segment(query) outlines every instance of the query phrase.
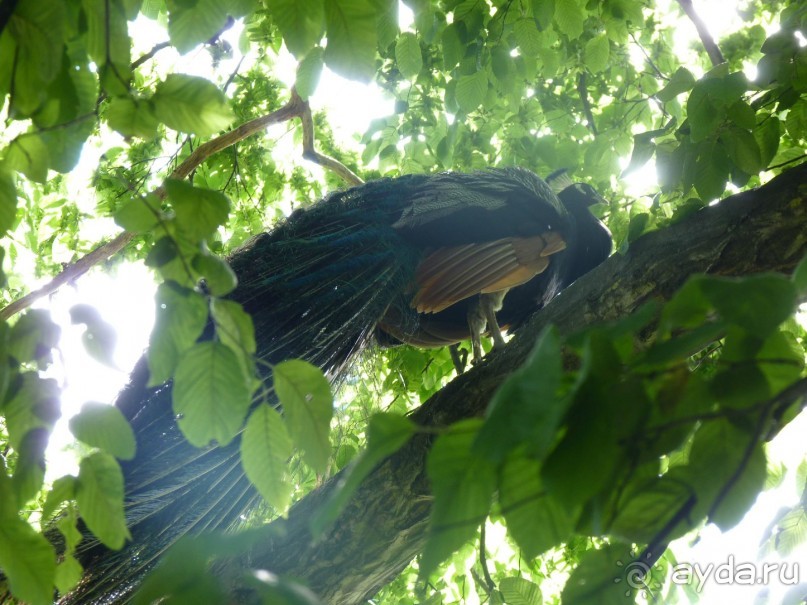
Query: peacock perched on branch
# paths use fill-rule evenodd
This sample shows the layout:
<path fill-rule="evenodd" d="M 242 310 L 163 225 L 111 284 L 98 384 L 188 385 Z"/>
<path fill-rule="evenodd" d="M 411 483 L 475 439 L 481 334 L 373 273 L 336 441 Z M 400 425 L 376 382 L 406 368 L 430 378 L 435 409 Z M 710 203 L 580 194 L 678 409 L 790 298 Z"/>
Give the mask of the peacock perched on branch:
<path fill-rule="evenodd" d="M 587 185 L 572 184 L 564 174 L 543 180 L 525 169 L 507 168 L 467 174 L 410 175 L 375 181 L 330 195 L 306 209 L 296 211 L 274 230 L 256 236 L 231 257 L 230 263 L 240 282 L 231 297 L 253 316 L 259 358 L 272 363 L 299 357 L 321 368 L 331 380 L 336 380 L 350 361 L 370 343 L 391 346 L 404 343 L 425 347 L 445 346 L 471 338 L 476 359 L 481 356 L 480 337 L 488 331 L 498 345 L 503 343 L 500 329 L 513 329 L 577 278 L 601 263 L 611 251 L 610 233 L 588 208 L 602 199 Z M 260 499 L 241 469 L 238 439 L 226 446 L 197 449 L 186 442 L 177 427 L 171 406 L 170 385 L 147 389 L 148 371 L 142 359 L 116 403 L 132 423 L 138 441 L 137 458 L 124 464 L 127 520 L 133 539 L 118 553 L 90 541 L 78 555 L 87 572 L 83 582 L 63 603 L 126 602 L 143 575 L 178 538 L 186 534 L 235 527 Z"/>

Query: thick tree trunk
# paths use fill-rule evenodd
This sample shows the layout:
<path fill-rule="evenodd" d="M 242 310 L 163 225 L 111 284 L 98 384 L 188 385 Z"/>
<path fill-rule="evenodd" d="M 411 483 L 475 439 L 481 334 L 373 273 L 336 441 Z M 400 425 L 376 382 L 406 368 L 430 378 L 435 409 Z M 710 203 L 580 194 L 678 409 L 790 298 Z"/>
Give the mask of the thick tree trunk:
<path fill-rule="evenodd" d="M 541 329 L 550 322 L 566 334 L 592 324 L 624 317 L 649 300 L 666 301 L 694 273 L 737 276 L 765 271 L 790 272 L 807 251 L 807 164 L 801 164 L 762 187 L 730 197 L 719 204 L 696 213 L 668 228 L 651 233 L 632 244 L 626 255 L 617 254 L 573 285 L 532 319 L 502 351 L 493 352 L 482 365 L 457 378 L 412 414 L 413 421 L 424 426 L 444 426 L 457 420 L 482 413 L 495 390 L 515 367 L 523 363 Z M 276 522 L 279 535 L 255 548 L 246 560 L 232 563 L 238 567 L 263 568 L 302 580 L 327 603 L 334 605 L 361 603 L 397 576 L 424 546 L 430 505 L 430 491 L 424 465 L 432 437 L 421 434 L 376 468 L 364 482 L 334 526 L 314 544 L 308 529 L 311 518 L 340 479 L 339 474 L 293 507 L 287 520 Z"/>

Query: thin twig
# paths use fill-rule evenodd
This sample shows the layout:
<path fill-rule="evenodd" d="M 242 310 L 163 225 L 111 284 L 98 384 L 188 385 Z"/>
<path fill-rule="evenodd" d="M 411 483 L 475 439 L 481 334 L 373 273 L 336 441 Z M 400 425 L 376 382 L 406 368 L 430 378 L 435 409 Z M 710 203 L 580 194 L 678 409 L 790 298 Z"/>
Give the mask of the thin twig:
<path fill-rule="evenodd" d="M 313 120 L 308 102 L 301 99 L 293 88 L 291 98 L 287 104 L 273 112 L 245 123 L 235 129 L 206 142 L 195 149 L 168 177 L 172 179 L 184 179 L 208 158 L 217 153 L 274 124 L 297 118 L 301 119 L 303 127 L 303 157 L 336 173 L 351 185 L 358 185 L 364 181 L 338 161 L 315 151 L 314 147 Z M 4 320 L 29 307 L 37 300 L 55 292 L 62 286 L 72 282 L 87 272 L 96 265 L 105 261 L 122 250 L 134 237 L 133 233 L 124 232 L 67 266 L 49 282 L 40 288 L 11 303 L 0 311 L 0 320 Z M 153 192 L 158 198 L 164 199 L 166 194 L 164 184 Z"/>
<path fill-rule="evenodd" d="M 655 64 L 650 55 L 641 43 L 637 39 L 631 31 L 630 36 L 634 44 L 640 49 L 649 65 L 650 65 L 656 74 L 658 78 L 665 81 L 669 81 L 669 78 L 663 74 L 659 68 Z"/>
<path fill-rule="evenodd" d="M 702 43 L 714 67 L 726 61 L 715 41 L 709 32 L 707 26 L 695 10 L 693 5 L 692 0 L 677 0 L 685 13 L 695 26 Z"/>
<path fill-rule="evenodd" d="M 487 520 L 482 522 L 480 529 L 480 551 L 479 555 L 480 559 L 480 566 L 481 566 L 487 588 L 487 592 L 492 595 L 496 588 L 496 585 L 491 576 L 488 567 L 486 552 L 486 524 Z"/>
<path fill-rule="evenodd" d="M 134 61 L 130 66 L 132 70 L 134 70 L 139 67 L 152 58 L 161 50 L 170 46 L 171 46 L 170 41 L 164 41 L 154 45 L 149 51 Z"/>
<path fill-rule="evenodd" d="M 588 126 L 594 136 L 598 134 L 594 119 L 586 85 L 586 72 L 581 72 L 578 77 L 577 88 L 583 108 L 584 114 L 588 123 Z"/>

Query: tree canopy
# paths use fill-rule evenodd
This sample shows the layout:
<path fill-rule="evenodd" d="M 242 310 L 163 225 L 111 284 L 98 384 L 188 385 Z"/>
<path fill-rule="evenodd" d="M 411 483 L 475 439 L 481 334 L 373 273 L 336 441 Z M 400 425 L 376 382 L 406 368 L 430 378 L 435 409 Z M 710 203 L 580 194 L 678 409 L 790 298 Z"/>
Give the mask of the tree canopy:
<path fill-rule="evenodd" d="M 804 160 L 807 137 L 807 6 L 797 0 L 749 0 L 738 4 L 738 29 L 714 39 L 693 0 L 403 0 L 1 0 L 0 5 L 0 213 L 2 304 L 0 318 L 0 436 L 4 460 L 0 481 L 0 597 L 47 604 L 82 582 L 81 548 L 91 534 L 112 550 L 128 541 L 120 461 L 133 459 L 138 443 L 119 408 L 89 403 L 68 423 L 81 453 L 78 473 L 46 482 L 46 448 L 59 408 L 60 383 L 47 376 L 60 331 L 45 309 L 30 306 L 91 270 L 114 270 L 119 263 L 145 263 L 156 277 L 157 317 L 146 358 L 152 387 L 171 380 L 179 427 L 192 445 L 227 444 L 242 431 L 240 464 L 265 501 L 238 534 L 190 536 L 167 551 L 135 596 L 136 602 L 211 602 L 357 603 L 375 596 L 377 602 L 610 603 L 693 598 L 693 591 L 670 580 L 677 563 L 667 544 L 712 523 L 724 531 L 737 525 L 760 493 L 794 473 L 802 500 L 773 518 L 766 547 L 786 558 L 804 541 L 807 522 L 807 461 L 791 460 L 781 469 L 768 458 L 766 444 L 801 413 L 807 395 L 805 321 L 798 308 L 807 298 L 807 196 Z M 238 281 L 227 260 L 245 241 L 324 193 L 380 177 L 515 165 L 545 175 L 564 168 L 608 200 L 592 209 L 613 231 L 616 254 L 541 311 L 506 346 L 478 366 L 465 368 L 461 352 L 403 347 L 373 351 L 354 366 L 334 394 L 320 370 L 292 359 L 272 367 L 272 384 L 261 384 L 252 321 L 228 296 Z M 316 107 L 327 96 L 361 98 L 370 82 L 395 102 L 393 110 L 350 139 Z M 88 354 L 108 362 L 116 330 L 91 305 L 73 307 L 70 321 L 84 326 Z M 319 84 L 325 68 L 347 79 L 337 87 Z M 194 57 L 193 74 L 174 71 L 181 57 Z M 284 410 L 264 405 L 273 389 Z M 683 29 L 693 33 L 686 47 L 677 39 Z"/>

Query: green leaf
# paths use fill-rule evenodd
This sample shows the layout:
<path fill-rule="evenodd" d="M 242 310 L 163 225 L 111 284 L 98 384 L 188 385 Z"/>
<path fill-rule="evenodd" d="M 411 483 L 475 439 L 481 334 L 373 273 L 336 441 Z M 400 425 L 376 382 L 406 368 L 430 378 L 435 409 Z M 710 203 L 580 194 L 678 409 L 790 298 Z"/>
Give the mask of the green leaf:
<path fill-rule="evenodd" d="M 427 578 L 450 555 L 474 537 L 480 525 L 486 520 L 495 486 L 495 474 L 491 464 L 471 451 L 480 423 L 477 419 L 461 421 L 451 426 L 447 432 L 438 437 L 427 458 L 427 472 L 431 482 L 434 499 L 429 525 L 429 534 L 420 562 L 420 577 Z"/>
<path fill-rule="evenodd" d="M 60 392 L 57 382 L 53 379 L 42 379 L 34 372 L 27 372 L 22 374 L 17 385 L 17 389 L 10 401 L 5 402 L 4 413 L 9 442 L 13 449 L 19 449 L 26 434 L 35 429 L 45 429 L 50 430 L 61 413 L 59 404 Z"/>
<path fill-rule="evenodd" d="M 670 101 L 680 94 L 691 90 L 695 83 L 695 79 L 690 71 L 683 67 L 679 67 L 664 87 L 660 90 L 655 95 L 661 102 L 665 103 Z"/>
<path fill-rule="evenodd" d="M 775 537 L 775 544 L 776 552 L 783 557 L 788 557 L 800 546 L 807 542 L 807 511 L 802 507 L 797 507 L 786 514 L 782 517 L 777 525 Z"/>
<path fill-rule="evenodd" d="M 102 319 L 96 308 L 86 304 L 77 304 L 70 308 L 71 323 L 74 325 L 83 324 L 87 326 L 82 336 L 82 341 L 87 352 L 96 360 L 112 368 L 116 368 L 113 358 L 117 337 L 114 327 Z"/>
<path fill-rule="evenodd" d="M 376 4 L 362 0 L 324 0 L 328 42 L 325 51 L 326 64 L 337 73 L 348 78 L 364 81 L 369 80 L 375 72 L 375 61 L 377 42 L 377 30 L 376 26 L 378 15 Z"/>
<path fill-rule="evenodd" d="M 267 0 L 267 11 L 276 23 L 282 34 L 286 45 L 290 52 L 299 58 L 307 55 L 311 49 L 322 40 L 324 29 L 325 14 L 323 0 L 314 0 L 303 2 L 296 0 Z"/>
<path fill-rule="evenodd" d="M 754 136 L 747 130 L 741 128 L 734 127 L 726 129 L 722 132 L 721 137 L 725 144 L 730 158 L 735 165 L 747 174 L 754 175 L 764 168 L 761 157 L 760 149 Z"/>
<path fill-rule="evenodd" d="M 233 439 L 241 428 L 251 402 L 251 389 L 244 377 L 238 358 L 230 348 L 218 342 L 203 342 L 195 345 L 182 355 L 175 373 L 172 393 L 173 409 L 179 417 L 178 426 L 191 444 L 202 448 L 214 440 L 220 445 L 225 445 Z"/>
<path fill-rule="evenodd" d="M 687 117 L 690 127 L 692 142 L 702 141 L 716 132 L 723 120 L 723 113 L 714 102 L 710 96 L 710 87 L 707 86 L 708 82 L 703 80 L 695 84 L 687 101 Z"/>
<path fill-rule="evenodd" d="M 752 130 L 757 126 L 756 112 L 745 100 L 739 99 L 727 108 L 727 115 L 733 124 L 742 129 L 748 130 Z"/>
<path fill-rule="evenodd" d="M 42 509 L 42 516 L 41 518 L 43 526 L 49 519 L 63 502 L 74 499 L 77 485 L 77 478 L 71 475 L 66 475 L 55 480 L 47 496 Z"/>
<path fill-rule="evenodd" d="M 602 489 L 621 460 L 620 435 L 629 434 L 631 425 L 639 417 L 630 414 L 626 408 L 629 401 L 632 409 L 646 399 L 646 395 L 634 380 L 618 379 L 621 362 L 613 341 L 606 332 L 594 331 L 588 333 L 583 349 L 583 363 L 572 405 L 565 416 L 566 433 L 545 461 L 541 471 L 541 477 L 549 493 L 568 506 L 575 506 L 582 503 Z"/>
<path fill-rule="evenodd" d="M 490 403 L 486 420 L 479 432 L 478 439 L 474 446 L 474 452 L 496 463 L 502 462 L 509 452 L 522 444 L 529 444 L 530 450 L 537 458 L 542 458 L 554 443 L 556 431 L 571 401 L 560 394 L 562 373 L 559 335 L 552 326 L 542 332 L 530 356 L 521 368 L 511 374 L 493 396 Z"/>
<path fill-rule="evenodd" d="M 611 544 L 586 551 L 580 558 L 578 565 L 571 574 L 562 592 L 561 601 L 562 605 L 634 605 L 637 591 L 645 587 L 643 576 L 644 568 L 641 563 L 631 561 L 631 548 L 628 544 Z"/>
<path fill-rule="evenodd" d="M 504 578 L 499 582 L 498 587 L 502 594 L 504 601 L 507 605 L 541 605 L 542 601 L 541 591 L 539 586 L 519 576 L 515 577 Z"/>
<path fill-rule="evenodd" d="M 728 420 L 718 420 L 704 424 L 695 434 L 687 467 L 695 479 L 693 487 L 697 493 L 699 503 L 705 511 L 712 511 L 710 520 L 726 531 L 738 523 L 754 502 L 764 486 L 767 473 L 765 453 L 760 443 L 756 442 L 758 437 L 733 425 Z"/>
<path fill-rule="evenodd" d="M 803 299 L 807 294 L 807 254 L 799 263 L 792 274 L 791 279 L 795 287 L 799 299 Z"/>
<path fill-rule="evenodd" d="M 135 593 L 132 601 L 133 605 L 151 605 L 155 603 L 168 603 L 183 604 L 200 603 L 223 604 L 228 601 L 226 593 L 221 583 L 209 569 L 209 561 L 213 558 L 211 545 L 223 541 L 221 535 L 210 533 L 200 535 L 184 536 L 175 544 L 169 548 L 156 567 L 146 577 Z"/>
<path fill-rule="evenodd" d="M 187 182 L 173 179 L 167 179 L 165 185 L 168 197 L 175 211 L 177 224 L 184 234 L 193 240 L 198 241 L 208 238 L 214 234 L 218 228 L 226 222 L 229 214 L 230 204 L 226 196 L 219 192 L 208 189 L 195 187 Z"/>
<path fill-rule="evenodd" d="M 0 167 L 0 237 L 4 236 L 6 232 L 12 228 L 15 222 L 17 206 L 17 193 L 15 181 L 13 174 Z"/>
<path fill-rule="evenodd" d="M 314 47 L 299 64 L 297 68 L 295 87 L 297 92 L 303 100 L 307 100 L 315 91 L 318 85 L 324 63 L 324 53 L 323 49 L 319 47 Z"/>
<path fill-rule="evenodd" d="M 667 477 L 662 476 L 648 481 L 633 491 L 625 502 L 620 504 L 617 514 L 609 530 L 609 534 L 620 540 L 630 543 L 650 543 L 663 531 L 672 520 L 686 511 L 688 503 L 695 496 L 689 487 Z M 665 534 L 665 539 L 671 540 L 685 533 L 689 529 L 681 524 L 679 533 Z"/>
<path fill-rule="evenodd" d="M 84 536 L 77 526 L 79 521 L 77 511 L 73 506 L 67 508 L 64 515 L 57 519 L 55 523 L 56 527 L 62 535 L 64 539 L 65 554 L 72 554 L 78 545 L 84 538 Z M 76 478 L 76 482 L 79 480 Z"/>
<path fill-rule="evenodd" d="M 513 31 L 518 45 L 522 52 L 528 56 L 536 56 L 543 46 L 540 33 L 533 19 L 519 19 L 513 26 Z"/>
<path fill-rule="evenodd" d="M 554 17 L 559 31 L 567 36 L 572 40 L 578 38 L 582 33 L 584 28 L 585 14 L 577 0 L 555 0 L 555 8 Z"/>
<path fill-rule="evenodd" d="M 27 311 L 13 326 L 9 335 L 8 353 L 19 362 L 39 361 L 48 358 L 52 349 L 57 347 L 61 332 L 60 328 L 51 320 L 50 313 L 43 309 L 33 309 Z"/>
<path fill-rule="evenodd" d="M 460 108 L 467 113 L 472 111 L 479 107 L 485 99 L 487 93 L 488 83 L 487 74 L 483 71 L 478 71 L 471 75 L 460 76 L 457 82 L 456 89 L 456 100 Z"/>
<path fill-rule="evenodd" d="M 540 479 L 540 465 L 536 460 L 521 456 L 510 456 L 501 469 L 498 488 L 501 511 L 505 519 L 508 531 L 526 556 L 531 559 L 556 546 L 568 542 L 573 532 L 578 511 L 561 504 L 546 493 Z"/>
<path fill-rule="evenodd" d="M 53 601 L 53 588 L 56 565 L 53 547 L 42 535 L 38 533 L 26 522 L 12 515 L 3 515 L 0 519 L 0 567 L 5 575 L 12 593 L 17 598 L 32 605 L 50 605 Z M 9 494 L 0 489 L 0 497 L 7 498 Z"/>
<path fill-rule="evenodd" d="M 404 32 L 398 38 L 395 49 L 395 56 L 398 68 L 404 78 L 413 78 L 418 75 L 423 66 L 423 61 L 419 42 L 415 34 L 408 32 Z"/>
<path fill-rule="evenodd" d="M 551 24 L 555 11 L 555 0 L 531 0 L 531 5 L 534 19 L 535 19 L 539 27 L 543 30 L 547 29 Z"/>
<path fill-rule="evenodd" d="M 791 107 L 787 114 L 785 121 L 785 128 L 792 138 L 797 141 L 807 138 L 807 100 L 802 98 Z"/>
<path fill-rule="evenodd" d="M 168 235 L 157 240 L 154 245 L 148 253 L 144 262 L 146 266 L 162 270 L 179 256 L 179 249 L 175 240 Z"/>
<path fill-rule="evenodd" d="M 117 407 L 95 402 L 88 402 L 83 405 L 80 413 L 69 420 L 69 429 L 77 439 L 91 446 L 96 447 L 109 454 L 123 460 L 130 460 L 134 458 L 136 450 L 136 442 L 134 432 L 126 419 Z"/>
<path fill-rule="evenodd" d="M 209 292 L 214 296 L 225 296 L 234 290 L 237 284 L 237 277 L 227 262 L 219 257 L 209 253 L 201 253 L 194 256 L 191 265 L 194 270 L 205 279 L 206 287 Z"/>
<path fill-rule="evenodd" d="M 441 44 L 443 56 L 443 64 L 444 70 L 449 71 L 455 67 L 463 57 L 465 49 L 458 32 L 458 25 L 453 23 L 446 26 L 441 35 Z"/>
<path fill-rule="evenodd" d="M 221 342 L 237 352 L 242 352 L 249 355 L 255 353 L 256 347 L 254 328 L 251 316 L 243 310 L 240 304 L 230 300 L 214 299 L 211 305 L 212 316 L 215 323 L 217 336 Z"/>
<path fill-rule="evenodd" d="M 805 368 L 804 350 L 791 332 L 779 330 L 766 339 L 756 356 L 759 367 L 769 387 L 769 393 L 774 394 L 778 393 L 798 380 Z"/>
<path fill-rule="evenodd" d="M 405 417 L 386 413 L 377 413 L 370 417 L 367 433 L 367 448 L 352 464 L 334 490 L 329 494 L 328 499 L 311 521 L 311 531 L 315 537 L 320 536 L 324 530 L 334 522 L 366 476 L 386 458 L 401 448 L 413 436 L 416 426 Z"/>
<path fill-rule="evenodd" d="M 45 452 L 48 443 L 49 431 L 42 428 L 34 428 L 25 434 L 17 448 L 17 461 L 12 478 L 12 485 L 18 505 L 23 506 L 36 496 L 43 484 L 46 464 L 45 459 Z"/>
<path fill-rule="evenodd" d="M 283 419 L 276 410 L 265 404 L 256 408 L 250 416 L 245 428 L 240 447 L 241 461 L 245 473 L 267 503 L 283 515 L 291 502 L 292 487 L 288 474 L 288 461 L 292 453 L 292 442 Z"/>
<path fill-rule="evenodd" d="M 4 152 L 5 167 L 19 171 L 33 181 L 40 183 L 45 183 L 50 165 L 50 157 L 47 146 L 39 134 L 30 133 L 21 135 L 12 140 Z"/>
<path fill-rule="evenodd" d="M 584 60 L 585 64 L 592 73 L 597 73 L 604 70 L 607 67 L 609 59 L 610 45 L 608 37 L 604 33 L 592 38 L 586 43 L 584 53 Z"/>
<path fill-rule="evenodd" d="M 128 94 L 129 84 L 131 77 L 131 57 L 130 53 L 131 41 L 128 34 L 127 16 L 122 2 L 102 0 L 81 0 L 87 20 L 87 52 L 99 68 L 100 79 L 103 90 L 111 96 Z"/>
<path fill-rule="evenodd" d="M 158 84 L 152 99 L 155 116 L 172 129 L 201 136 L 207 136 L 222 130 L 232 122 L 233 116 L 226 99 L 222 92 L 211 82 L 203 78 L 181 74 L 169 74 L 164 81 Z"/>
<path fill-rule="evenodd" d="M 60 594 L 64 595 L 73 589 L 81 579 L 83 575 L 83 568 L 79 562 L 71 555 L 66 555 L 56 568 L 55 573 L 54 582 Z"/>
<path fill-rule="evenodd" d="M 169 3 L 168 33 L 172 44 L 180 53 L 184 54 L 194 49 L 197 45 L 210 39 L 222 29 L 227 19 L 228 13 L 226 4 L 218 0 L 198 0 L 190 4 L 183 3 L 179 1 Z"/>
<path fill-rule="evenodd" d="M 707 202 L 719 197 L 724 192 L 729 172 L 724 149 L 714 140 L 702 141 L 698 149 L 698 154 L 693 183 L 701 199 Z"/>
<path fill-rule="evenodd" d="M 333 414 L 333 399 L 329 383 L 320 369 L 302 360 L 288 360 L 274 366 L 273 373 L 275 391 L 286 415 L 289 431 L 295 444 L 303 450 L 303 459 L 317 472 L 323 473 L 327 468 L 331 450 L 330 437 L 330 424 Z"/>
<path fill-rule="evenodd" d="M 780 121 L 776 116 L 770 115 L 752 132 L 760 149 L 761 162 L 764 167 L 768 166 L 775 156 L 779 146 L 781 134 Z"/>
<path fill-rule="evenodd" d="M 725 278 L 715 277 L 703 280 L 700 286 L 704 295 L 726 321 L 736 324 L 760 338 L 766 338 L 784 321 L 794 313 L 796 306 L 796 291 L 792 282 L 785 277 L 777 274 L 763 274 L 739 278 Z"/>
<path fill-rule="evenodd" d="M 630 244 L 641 236 L 646 230 L 651 218 L 651 214 L 644 212 L 640 212 L 630 217 L 628 229 L 627 240 Z"/>
<path fill-rule="evenodd" d="M 107 546 L 118 551 L 131 536 L 127 528 L 123 507 L 124 487 L 123 475 L 119 465 L 113 457 L 103 452 L 96 452 L 81 460 L 76 494 L 76 498 L 82 519 L 93 534 Z"/>
<path fill-rule="evenodd" d="M 148 386 L 155 386 L 161 384 L 173 376 L 181 355 L 195 343 L 205 326 L 208 314 L 208 306 L 204 297 L 196 292 L 182 288 L 171 282 L 166 282 L 158 286 L 156 297 L 156 318 L 147 354 L 150 376 Z"/>
<path fill-rule="evenodd" d="M 8 23 L 9 39 L 13 39 L 16 44 L 14 51 L 14 67 L 8 115 L 16 119 L 29 117 L 38 109 L 44 99 L 47 86 L 57 75 L 62 65 L 63 47 L 67 18 L 64 4 L 45 0 L 25 0 L 19 2 L 11 14 Z"/>
<path fill-rule="evenodd" d="M 149 231 L 157 224 L 160 219 L 161 214 L 160 203 L 157 197 L 151 194 L 144 196 L 134 196 L 116 211 L 113 217 L 116 223 L 125 230 L 134 233 Z"/>
<path fill-rule="evenodd" d="M 156 138 L 159 122 L 150 102 L 132 98 L 128 96 L 111 98 L 105 114 L 108 125 L 125 137 L 139 137 L 146 140 L 150 140 Z"/>

